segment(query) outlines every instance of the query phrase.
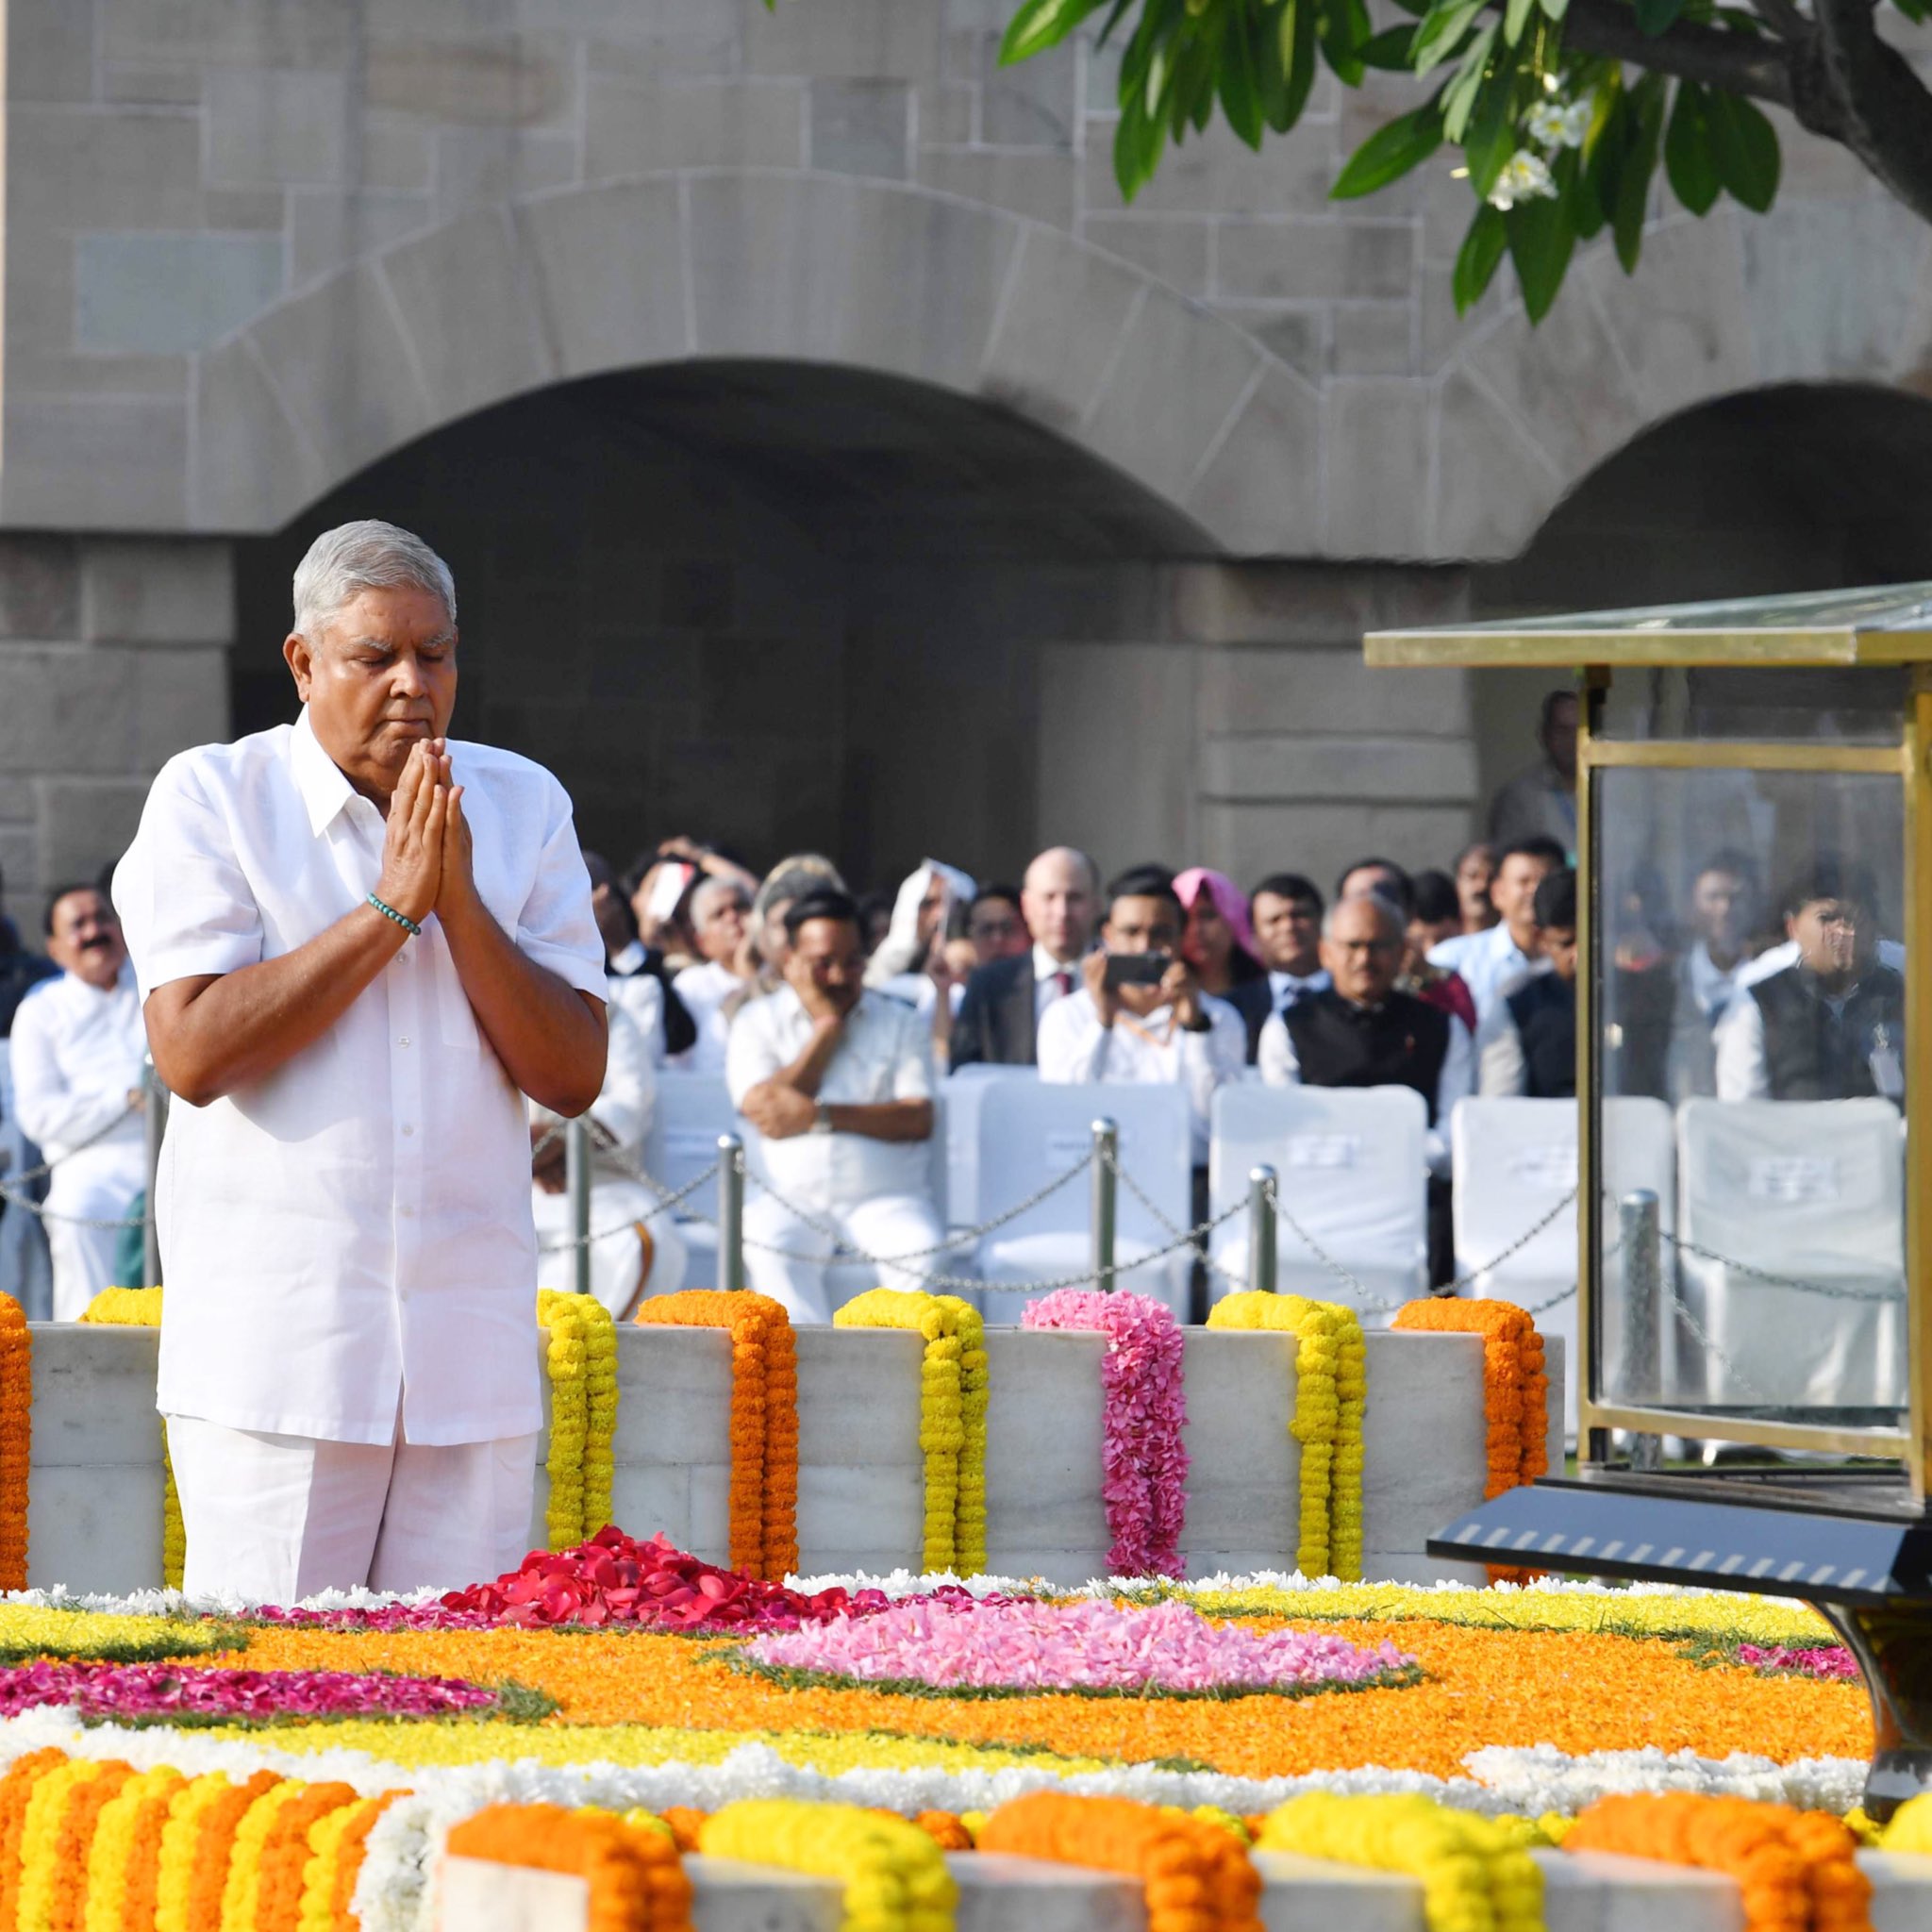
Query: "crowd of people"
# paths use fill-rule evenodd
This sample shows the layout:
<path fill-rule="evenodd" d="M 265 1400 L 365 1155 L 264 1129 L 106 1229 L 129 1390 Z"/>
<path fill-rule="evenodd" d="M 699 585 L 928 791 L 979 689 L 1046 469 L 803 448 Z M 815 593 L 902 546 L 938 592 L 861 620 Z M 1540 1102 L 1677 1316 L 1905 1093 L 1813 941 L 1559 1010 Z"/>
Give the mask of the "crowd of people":
<path fill-rule="evenodd" d="M 1232 1082 L 1412 1088 L 1425 1106 L 1434 1268 L 1447 1278 L 1451 1114 L 1466 1095 L 1574 1096 L 1578 890 L 1565 831 L 1574 841 L 1574 697 L 1558 691 L 1543 705 L 1539 767 L 1499 793 L 1492 821 L 1514 834 L 1470 844 L 1441 871 L 1365 856 L 1324 889 L 1300 871 L 1273 872 L 1248 890 L 1211 868 L 1136 865 L 1105 881 L 1088 855 L 1065 845 L 1040 852 L 1014 886 L 928 858 L 891 891 L 854 893 L 832 858 L 801 852 L 758 874 L 734 855 L 685 836 L 663 841 L 619 873 L 602 854 L 584 854 L 609 979 L 610 1056 L 591 1120 L 595 1148 L 592 1288 L 616 1311 L 683 1284 L 690 1257 L 639 1163 L 660 1068 L 718 1074 L 758 1140 L 767 1180 L 746 1209 L 749 1277 L 805 1322 L 828 1318 L 824 1241 L 884 1257 L 931 1257 L 945 1239 L 928 1179 L 936 1078 L 976 1062 L 1035 1067 L 1043 1081 L 1166 1083 L 1186 1091 L 1201 1192 L 1215 1091 Z M 1808 868 L 1769 909 L 1752 861 L 1726 851 L 1699 867 L 1676 916 L 1649 906 L 1618 924 L 1603 990 L 1606 1091 L 1683 1098 L 1902 1098 L 1903 987 L 1896 946 L 1877 941 L 1871 881 L 1828 858 Z M 45 1210 L 58 1319 L 129 1270 L 142 1177 L 143 1029 L 116 916 L 103 889 L 74 883 L 49 895 L 42 956 L 0 930 L 0 1031 L 9 1025 L 14 1156 L 52 1163 L 47 1180 L 11 1191 Z M 571 1239 L 560 1119 L 532 1104 L 532 1189 L 540 1237 L 556 1248 Z M 910 1262 L 885 1278 L 915 1286 Z"/>

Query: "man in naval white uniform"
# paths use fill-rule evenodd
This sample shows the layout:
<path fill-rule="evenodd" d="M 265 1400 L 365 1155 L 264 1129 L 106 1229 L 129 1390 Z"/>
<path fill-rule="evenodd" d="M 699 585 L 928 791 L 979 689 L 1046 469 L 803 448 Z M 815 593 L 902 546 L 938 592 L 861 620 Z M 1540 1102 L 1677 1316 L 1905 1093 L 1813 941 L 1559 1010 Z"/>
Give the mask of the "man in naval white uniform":
<path fill-rule="evenodd" d="M 607 1064 L 606 970 L 568 797 L 549 772 L 509 752 L 445 737 L 457 691 L 456 594 L 448 569 L 420 538 L 367 521 L 320 536 L 294 575 L 294 625 L 283 647 L 304 709 L 294 724 L 177 755 L 159 774 L 115 883 L 158 1071 L 179 1103 L 171 1109 L 156 1192 L 165 1292 L 158 1390 L 188 1534 L 186 1587 L 283 1604 L 330 1586 L 402 1590 L 493 1578 L 526 1549 L 540 1402 L 526 1099 L 571 1117 L 596 1102 Z"/>

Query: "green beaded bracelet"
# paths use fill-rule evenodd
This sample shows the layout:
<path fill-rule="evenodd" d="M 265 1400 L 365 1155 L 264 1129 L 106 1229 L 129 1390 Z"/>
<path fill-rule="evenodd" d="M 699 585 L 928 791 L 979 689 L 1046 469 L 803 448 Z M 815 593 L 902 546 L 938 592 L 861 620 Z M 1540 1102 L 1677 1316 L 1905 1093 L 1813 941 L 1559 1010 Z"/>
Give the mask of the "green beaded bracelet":
<path fill-rule="evenodd" d="M 422 930 L 420 924 L 386 903 L 372 891 L 367 896 L 366 903 L 387 918 L 405 929 L 410 936 L 420 937 Z"/>

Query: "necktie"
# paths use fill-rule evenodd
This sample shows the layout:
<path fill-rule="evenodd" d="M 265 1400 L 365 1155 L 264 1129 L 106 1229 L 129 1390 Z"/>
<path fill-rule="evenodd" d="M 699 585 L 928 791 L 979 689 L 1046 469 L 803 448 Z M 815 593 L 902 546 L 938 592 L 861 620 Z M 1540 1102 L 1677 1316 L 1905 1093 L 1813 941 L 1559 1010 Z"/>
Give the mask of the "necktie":
<path fill-rule="evenodd" d="M 1073 975 L 1070 970 L 1062 968 L 1056 971 L 1052 976 L 1058 996 L 1064 997 L 1071 993 L 1073 987 Z"/>

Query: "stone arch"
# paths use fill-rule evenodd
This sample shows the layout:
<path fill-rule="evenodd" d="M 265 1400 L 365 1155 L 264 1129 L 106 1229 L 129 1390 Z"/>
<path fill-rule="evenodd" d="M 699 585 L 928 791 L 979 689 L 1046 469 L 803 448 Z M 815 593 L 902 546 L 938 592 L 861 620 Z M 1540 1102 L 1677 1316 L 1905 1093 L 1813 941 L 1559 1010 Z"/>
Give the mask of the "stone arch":
<path fill-rule="evenodd" d="M 1793 384 L 1862 384 L 1923 394 L 1932 391 L 1932 230 L 1877 192 L 1845 205 L 1795 199 L 1762 217 L 1729 211 L 1701 221 L 1679 215 L 1649 231 L 1637 275 L 1627 278 L 1605 244 L 1578 259 L 1552 312 L 1535 328 L 1513 299 L 1462 341 L 1437 381 L 1429 554 L 1442 558 L 1506 558 L 1521 553 L 1559 502 L 1615 454 L 1664 421 L 1729 395 Z"/>
<path fill-rule="evenodd" d="M 1314 389 L 1250 336 L 1118 258 L 1039 223 L 932 190 L 841 175 L 723 170 L 643 175 L 482 207 L 344 267 L 277 304 L 196 360 L 189 498 L 193 526 L 237 532 L 273 529 L 386 453 L 492 404 L 577 376 L 695 359 L 768 358 L 854 366 L 908 377 L 1002 406 L 1087 449 L 1190 522 L 1204 552 L 1308 554 L 1319 549 L 1320 410 Z"/>

